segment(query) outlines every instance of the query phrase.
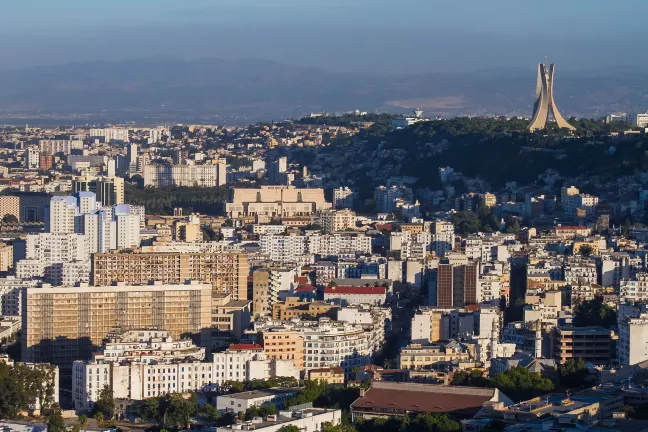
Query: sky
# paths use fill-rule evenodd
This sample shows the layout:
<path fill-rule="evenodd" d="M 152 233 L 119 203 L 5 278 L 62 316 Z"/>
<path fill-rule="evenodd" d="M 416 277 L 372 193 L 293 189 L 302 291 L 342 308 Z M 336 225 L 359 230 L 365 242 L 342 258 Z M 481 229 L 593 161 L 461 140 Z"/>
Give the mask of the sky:
<path fill-rule="evenodd" d="M 641 43 L 648 35 L 644 22 L 648 2 L 643 0 L 308 0 L 7 0 L 2 2 L 0 21 L 0 68 L 14 69 L 74 62 L 135 59 L 168 55 L 187 59 L 206 58 L 240 59 L 245 58 L 270 59 L 292 65 L 315 67 L 338 72 L 385 74 L 470 71 L 500 68 L 531 69 L 546 56 L 565 72 L 622 66 L 647 68 L 648 60 Z"/>

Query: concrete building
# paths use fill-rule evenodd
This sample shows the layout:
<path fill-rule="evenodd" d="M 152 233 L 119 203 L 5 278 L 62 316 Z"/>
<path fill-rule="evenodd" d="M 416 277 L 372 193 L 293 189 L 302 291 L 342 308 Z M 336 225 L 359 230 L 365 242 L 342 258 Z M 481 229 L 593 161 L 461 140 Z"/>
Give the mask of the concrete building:
<path fill-rule="evenodd" d="M 83 140 L 61 140 L 43 139 L 39 141 L 39 150 L 41 154 L 46 155 L 54 155 L 59 154 L 69 155 L 73 149 L 83 149 Z"/>
<path fill-rule="evenodd" d="M 40 157 L 39 148 L 35 146 L 28 146 L 25 151 L 25 165 L 24 165 L 27 170 L 39 169 L 40 161 Z"/>
<path fill-rule="evenodd" d="M 648 124 L 648 113 L 632 113 L 627 115 L 626 120 L 629 123 L 635 126 L 642 127 L 646 127 Z"/>
<path fill-rule="evenodd" d="M 225 185 L 226 166 L 223 162 L 218 164 L 192 165 L 167 165 L 153 164 L 145 165 L 143 170 L 144 182 L 145 186 L 156 187 L 156 188 L 176 186 L 193 187 L 215 187 Z"/>
<path fill-rule="evenodd" d="M 336 209 L 352 209 L 354 204 L 354 200 L 355 198 L 353 190 L 347 187 L 342 187 L 334 189 L 333 194 L 333 207 Z"/>
<path fill-rule="evenodd" d="M 9 195 L 0 196 L 0 213 L 3 217 L 9 214 L 14 216 L 21 222 L 41 222 L 45 220 L 45 208 L 50 204 L 51 195 L 39 192 L 20 192 Z"/>
<path fill-rule="evenodd" d="M 331 208 L 331 204 L 324 199 L 324 190 L 320 188 L 306 189 L 299 189 L 292 186 L 263 186 L 258 189 L 248 189 L 234 188 L 231 201 L 226 204 L 226 215 L 231 218 L 237 218 L 242 216 L 263 217 L 267 218 L 278 217 L 309 216 L 321 210 Z"/>
<path fill-rule="evenodd" d="M 644 312 L 634 316 L 620 317 L 618 322 L 619 332 L 619 338 L 617 344 L 617 357 L 620 365 L 634 365 L 648 360 L 648 313 Z"/>
<path fill-rule="evenodd" d="M 553 359 L 560 364 L 565 364 L 569 358 L 582 359 L 587 363 L 591 363 L 595 365 L 609 365 L 613 359 L 611 331 L 600 327 L 555 327 L 552 332 L 552 339 L 551 350 Z"/>
<path fill-rule="evenodd" d="M 318 301 L 302 301 L 297 297 L 288 297 L 285 301 L 275 303 L 272 308 L 272 320 L 281 320 L 281 321 L 307 316 L 315 319 L 326 316 L 332 317 L 334 313 L 339 307 L 326 302 Z"/>
<path fill-rule="evenodd" d="M 399 362 L 398 367 L 402 369 L 421 369 L 433 367 L 436 363 L 449 362 L 468 362 L 471 356 L 467 350 L 461 348 L 461 344 L 431 345 L 411 344 L 402 348 L 399 355 Z"/>
<path fill-rule="evenodd" d="M 246 254 L 225 252 L 209 252 L 201 253 L 191 252 L 183 253 L 179 252 L 159 253 L 129 252 L 117 252 L 115 253 L 101 253 L 92 255 L 92 269 L 91 280 L 94 285 L 110 285 L 118 282 L 122 282 L 133 285 L 145 285 L 152 281 L 158 281 L 164 284 L 178 284 L 190 280 L 199 281 L 212 284 L 213 295 L 226 294 L 231 294 L 233 300 L 247 300 L 248 259 Z"/>
<path fill-rule="evenodd" d="M 431 306 L 435 306 L 439 308 L 445 308 L 462 307 L 471 304 L 477 304 L 480 298 L 478 278 L 479 278 L 479 271 L 477 263 L 470 262 L 466 264 L 451 264 L 447 259 L 439 263 L 436 273 L 435 283 L 433 282 L 430 293 Z"/>
<path fill-rule="evenodd" d="M 237 430 L 252 430 L 264 432 L 276 432 L 280 430 L 284 427 L 294 426 L 303 432 L 319 432 L 324 423 L 329 423 L 333 426 L 339 426 L 341 422 L 342 411 L 337 409 L 308 408 L 301 410 L 281 410 L 277 415 L 272 415 L 265 419 L 261 418 L 256 418 L 239 424 L 216 428 L 216 432 L 231 432 Z"/>
<path fill-rule="evenodd" d="M 16 263 L 16 276 L 21 279 L 44 279 L 55 285 L 71 286 L 76 282 L 88 282 L 90 274 L 89 252 L 85 236 L 75 233 L 41 233 L 39 234 L 28 234 L 26 240 L 26 251 L 25 258 Z M 65 277 L 65 269 L 78 264 L 82 270 L 77 280 L 70 280 Z"/>
<path fill-rule="evenodd" d="M 217 399 L 216 407 L 219 412 L 228 413 L 233 413 L 244 412 L 249 408 L 256 407 L 260 407 L 265 404 L 273 404 L 278 408 L 283 407 L 288 400 L 300 392 L 301 388 L 272 388 L 263 390 L 256 390 L 219 396 Z"/>
<path fill-rule="evenodd" d="M 324 382 L 330 385 L 333 384 L 345 384 L 345 377 L 344 370 L 339 367 L 330 367 L 326 368 L 313 369 L 309 371 L 308 378 L 311 381 L 317 381 Z"/>
<path fill-rule="evenodd" d="M 108 207 L 115 205 L 124 203 L 124 179 L 120 177 L 94 177 L 84 176 L 75 178 L 72 183 L 72 193 L 76 194 L 79 192 L 91 192 L 95 194 L 97 199 L 103 206 Z"/>
<path fill-rule="evenodd" d="M 323 289 L 323 297 L 325 302 L 337 304 L 342 306 L 366 304 L 371 305 L 380 306 L 384 305 L 387 299 L 387 288 L 380 286 L 361 287 L 347 286 L 328 286 Z"/>
<path fill-rule="evenodd" d="M 356 213 L 348 209 L 340 210 L 336 210 L 328 209 L 330 210 L 325 210 L 318 213 L 316 219 L 325 232 L 330 233 L 334 233 L 340 231 L 344 231 L 348 229 L 355 230 L 356 220 Z"/>
<path fill-rule="evenodd" d="M 203 283 L 192 283 L 183 285 L 164 285 L 134 286 L 123 284 L 116 286 L 84 286 L 73 288 L 23 288 L 22 293 L 22 357 L 25 362 L 49 362 L 68 368 L 74 360 L 90 358 L 92 346 L 100 345 L 105 337 L 117 326 L 126 329 L 165 329 L 173 339 L 187 333 L 199 334 L 200 330 L 211 325 L 211 285 Z"/>
<path fill-rule="evenodd" d="M 125 128 L 94 128 L 89 130 L 89 138 L 101 138 L 105 143 L 109 143 L 112 141 L 119 141 L 129 143 L 129 130 Z"/>

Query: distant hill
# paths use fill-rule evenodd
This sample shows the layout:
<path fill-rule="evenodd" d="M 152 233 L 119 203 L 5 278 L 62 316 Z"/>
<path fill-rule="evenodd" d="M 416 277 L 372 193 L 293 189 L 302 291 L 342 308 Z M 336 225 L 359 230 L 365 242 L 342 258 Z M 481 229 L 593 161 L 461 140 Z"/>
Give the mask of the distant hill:
<path fill-rule="evenodd" d="M 288 118 L 318 111 L 338 112 L 356 109 L 371 111 L 408 112 L 415 107 L 422 107 L 427 115 L 530 115 L 535 88 L 535 70 L 496 70 L 459 74 L 429 74 L 390 76 L 334 73 L 319 69 L 290 66 L 268 60 L 250 59 L 235 61 L 212 59 L 186 61 L 175 58 L 153 58 L 118 62 L 91 62 L 41 67 L 15 71 L 0 71 L 0 119 L 17 112 L 27 115 L 84 113 L 107 122 L 122 119 L 162 119 L 173 120 L 190 119 L 228 123 Z M 625 69 L 563 74 L 558 68 L 556 78 L 556 97 L 558 105 L 565 115 L 602 116 L 609 112 L 644 110 L 648 104 L 642 71 Z"/>

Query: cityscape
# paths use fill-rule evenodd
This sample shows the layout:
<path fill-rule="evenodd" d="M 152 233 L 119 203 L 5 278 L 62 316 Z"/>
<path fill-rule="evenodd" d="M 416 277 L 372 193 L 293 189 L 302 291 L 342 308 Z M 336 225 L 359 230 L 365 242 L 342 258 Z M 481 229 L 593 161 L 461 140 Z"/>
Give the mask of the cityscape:
<path fill-rule="evenodd" d="M 116 431 L 405 432 L 648 431 L 648 197 L 648 105 L 640 109 L 627 96 L 595 106 L 573 101 L 573 63 L 558 49 L 556 63 L 538 52 L 534 70 L 524 63 L 525 103 L 499 103 L 497 87 L 479 89 L 493 102 L 488 110 L 471 103 L 468 87 L 461 111 L 440 93 L 433 104 L 423 92 L 416 98 L 404 81 L 401 102 L 388 106 L 376 97 L 370 110 L 364 100 L 377 77 L 357 83 L 357 105 L 320 90 L 321 73 L 314 70 L 311 85 L 294 72 L 295 89 L 312 85 L 322 104 L 287 102 L 277 93 L 267 93 L 274 107 L 235 96 L 249 76 L 227 83 L 229 102 L 204 102 L 197 87 L 187 100 L 192 106 L 133 108 L 102 94 L 85 105 L 88 89 L 79 87 L 77 111 L 44 108 L 54 96 L 65 106 L 68 96 L 39 87 L 29 94 L 3 92 L 15 72 L 0 71 L 0 211 L 0 428 L 4 431 Z M 289 18 L 306 12 L 288 1 L 271 5 L 245 0 L 247 7 L 266 13 L 257 24 L 275 22 L 275 7 Z M 85 74 L 79 65 L 79 78 L 109 88 L 101 74 Z M 224 3 L 215 7 L 229 24 L 238 22 Z M 178 2 L 164 0 L 159 9 L 178 12 Z M 340 71 L 340 93 L 354 79 Z M 149 71 L 151 84 L 169 73 Z M 289 92 L 278 79 L 270 82 L 281 93 Z M 197 27 L 202 20 L 177 15 Z M 330 8 L 341 15 L 346 7 L 336 3 Z M 266 64 L 270 75 L 283 67 Z M 252 68 L 257 61 L 239 60 Z"/>

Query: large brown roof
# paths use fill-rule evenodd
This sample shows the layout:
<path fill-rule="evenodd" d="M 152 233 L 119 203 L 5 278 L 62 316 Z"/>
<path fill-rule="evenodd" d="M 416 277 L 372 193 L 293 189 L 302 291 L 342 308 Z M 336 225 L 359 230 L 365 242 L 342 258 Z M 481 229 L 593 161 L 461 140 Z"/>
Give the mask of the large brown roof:
<path fill-rule="evenodd" d="M 423 384 L 374 381 L 370 389 L 366 391 L 364 395 L 357 399 L 351 406 L 352 411 L 370 411 L 398 414 L 425 412 L 430 413 L 450 413 L 458 416 L 467 417 L 473 416 L 481 409 L 484 404 L 494 398 L 496 389 L 488 388 L 462 387 L 447 386 Z"/>

